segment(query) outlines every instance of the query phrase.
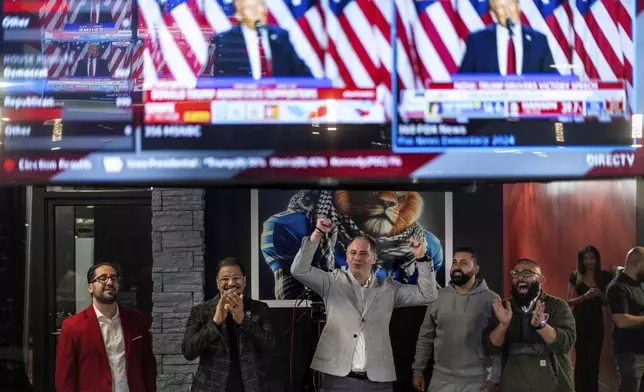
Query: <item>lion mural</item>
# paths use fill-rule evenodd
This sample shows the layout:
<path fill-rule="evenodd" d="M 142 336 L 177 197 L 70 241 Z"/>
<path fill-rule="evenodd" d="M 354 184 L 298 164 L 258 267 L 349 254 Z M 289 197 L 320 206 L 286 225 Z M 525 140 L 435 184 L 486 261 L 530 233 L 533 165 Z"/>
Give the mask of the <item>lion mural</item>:
<path fill-rule="evenodd" d="M 299 192 L 291 198 L 287 210 L 272 216 L 264 222 L 261 240 L 261 247 L 264 259 L 273 272 L 275 280 L 275 298 L 279 300 L 286 299 L 296 299 L 303 291 L 303 285 L 290 275 L 290 266 L 301 245 L 302 239 L 310 234 L 314 228 L 315 222 L 319 217 L 329 217 L 338 229 L 337 235 L 322 241 L 314 259 L 314 266 L 328 271 L 338 268 L 347 269 L 346 246 L 356 235 L 368 235 L 376 241 L 378 261 L 374 267 L 376 275 L 379 279 L 390 276 L 399 282 L 413 284 L 417 283 L 417 270 L 408 244 L 411 239 L 419 241 L 424 238 L 427 248 L 427 255 L 432 258 L 435 270 L 439 271 L 443 264 L 443 251 L 439 238 L 424 229 L 418 221 L 423 211 L 423 198 L 416 192 L 372 191 L 351 191 L 343 190 L 333 191 L 305 190 Z"/>

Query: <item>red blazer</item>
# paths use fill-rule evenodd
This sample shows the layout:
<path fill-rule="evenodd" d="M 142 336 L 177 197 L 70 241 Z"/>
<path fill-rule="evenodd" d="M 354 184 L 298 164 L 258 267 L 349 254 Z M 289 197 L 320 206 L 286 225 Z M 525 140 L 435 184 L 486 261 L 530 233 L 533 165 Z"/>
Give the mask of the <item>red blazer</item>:
<path fill-rule="evenodd" d="M 56 392 L 112 392 L 112 378 L 106 351 L 95 310 L 92 305 L 83 311 L 67 319 L 63 322 L 57 346 L 57 351 L 55 375 Z M 131 392 L 156 392 L 156 360 L 152 350 L 152 345 L 146 316 L 138 310 L 128 309 L 119 307 L 125 350 L 127 381 Z"/>

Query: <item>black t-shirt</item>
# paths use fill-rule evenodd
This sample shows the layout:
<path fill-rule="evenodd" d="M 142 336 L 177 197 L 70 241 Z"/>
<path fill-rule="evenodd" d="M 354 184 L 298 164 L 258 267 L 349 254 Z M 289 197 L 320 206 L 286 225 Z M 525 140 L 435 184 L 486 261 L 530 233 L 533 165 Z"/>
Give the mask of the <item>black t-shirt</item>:
<path fill-rule="evenodd" d="M 228 337 L 230 356 L 230 368 L 228 378 L 226 385 L 226 392 L 243 392 L 244 390 L 239 357 L 239 351 L 237 331 L 238 325 L 229 313 L 226 320 L 226 326 Z"/>
<path fill-rule="evenodd" d="M 609 285 L 607 290 L 607 294 L 610 310 L 613 315 L 620 314 L 627 314 L 639 316 L 644 316 L 644 283 L 635 281 L 624 273 L 620 273 Z M 619 328 L 614 325 L 613 332 L 613 346 L 615 353 L 633 352 L 636 353 L 644 353 L 644 327 L 634 328 Z"/>

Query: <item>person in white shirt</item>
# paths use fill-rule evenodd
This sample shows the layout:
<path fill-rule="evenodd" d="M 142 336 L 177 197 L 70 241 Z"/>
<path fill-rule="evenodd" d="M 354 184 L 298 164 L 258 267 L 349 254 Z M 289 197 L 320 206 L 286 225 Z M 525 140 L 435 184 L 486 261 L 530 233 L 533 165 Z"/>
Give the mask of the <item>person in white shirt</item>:
<path fill-rule="evenodd" d="M 152 347 L 148 321 L 145 315 L 137 310 L 124 308 L 116 304 L 122 280 L 112 264 L 102 263 L 90 268 L 87 275 L 88 290 L 92 298 L 92 305 L 63 322 L 57 346 L 55 379 L 56 391 L 61 392 L 156 392 L 156 362 Z"/>
<path fill-rule="evenodd" d="M 518 0 L 489 0 L 489 5 L 496 23 L 481 30 L 473 32 L 466 39 L 466 50 L 458 73 L 478 73 L 495 74 L 505 76 L 533 74 L 554 73 L 558 72 L 553 59 L 546 35 L 528 26 L 522 25 L 520 17 L 521 13 Z"/>

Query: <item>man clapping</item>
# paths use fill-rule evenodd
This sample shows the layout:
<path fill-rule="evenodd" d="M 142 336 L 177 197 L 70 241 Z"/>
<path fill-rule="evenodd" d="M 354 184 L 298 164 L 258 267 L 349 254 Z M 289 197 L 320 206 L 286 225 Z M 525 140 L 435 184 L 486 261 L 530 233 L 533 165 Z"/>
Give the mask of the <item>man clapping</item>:
<path fill-rule="evenodd" d="M 193 307 L 188 320 L 182 346 L 183 355 L 188 360 L 193 360 L 199 357 L 199 365 L 194 377 L 192 392 L 225 392 L 258 391 L 267 392 L 269 388 L 266 372 L 262 369 L 262 357 L 265 352 L 273 348 L 275 344 L 274 332 L 268 317 L 268 307 L 265 303 L 248 298 L 243 295 L 246 284 L 246 276 L 243 265 L 234 258 L 226 258 L 219 263 L 217 277 L 219 293 L 215 298 Z M 241 363 L 245 364 L 242 369 Z"/>

